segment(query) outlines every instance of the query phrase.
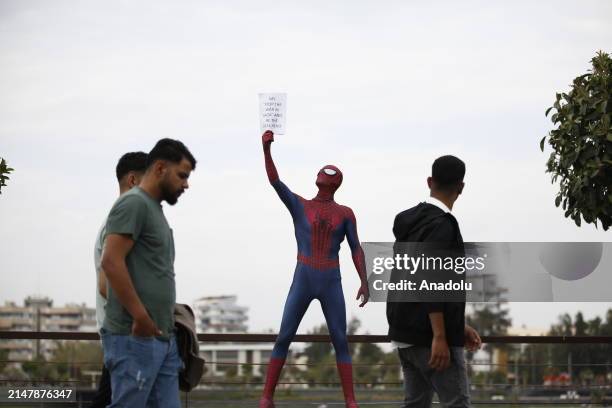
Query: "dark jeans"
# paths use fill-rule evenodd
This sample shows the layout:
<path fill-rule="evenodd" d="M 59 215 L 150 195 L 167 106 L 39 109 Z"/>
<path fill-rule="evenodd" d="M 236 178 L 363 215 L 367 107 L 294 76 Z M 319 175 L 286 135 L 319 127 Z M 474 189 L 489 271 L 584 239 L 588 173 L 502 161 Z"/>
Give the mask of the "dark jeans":
<path fill-rule="evenodd" d="M 431 407 L 434 391 L 438 396 L 441 406 L 447 408 L 471 408 L 468 386 L 467 374 L 465 362 L 464 351 L 462 347 L 450 347 L 451 363 L 445 371 L 436 371 L 429 367 L 429 362 L 431 351 L 430 347 L 413 346 L 398 349 L 399 356 L 404 376 L 405 401 L 401 408 L 427 408 Z"/>
<path fill-rule="evenodd" d="M 102 373 L 99 384 L 98 389 L 92 400 L 91 408 L 104 408 L 111 404 L 111 383 L 109 371 L 107 370 L 106 366 L 103 366 Z"/>

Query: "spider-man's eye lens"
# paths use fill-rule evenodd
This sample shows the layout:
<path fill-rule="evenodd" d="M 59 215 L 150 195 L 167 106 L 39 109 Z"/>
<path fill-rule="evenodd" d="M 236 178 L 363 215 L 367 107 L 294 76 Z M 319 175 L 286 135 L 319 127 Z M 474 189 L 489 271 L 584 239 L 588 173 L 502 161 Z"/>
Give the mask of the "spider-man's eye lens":
<path fill-rule="evenodd" d="M 335 170 L 328 168 L 326 168 L 322 170 L 326 173 L 324 174 L 326 174 L 331 176 L 336 175 L 337 172 Z"/>

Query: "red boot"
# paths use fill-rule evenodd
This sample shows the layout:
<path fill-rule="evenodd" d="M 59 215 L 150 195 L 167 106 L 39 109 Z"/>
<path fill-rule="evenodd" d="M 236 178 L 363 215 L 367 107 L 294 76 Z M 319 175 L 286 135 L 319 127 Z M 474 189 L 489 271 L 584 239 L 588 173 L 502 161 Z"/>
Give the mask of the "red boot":
<path fill-rule="evenodd" d="M 355 399 L 353 387 L 352 364 L 350 363 L 343 363 L 337 362 L 337 366 L 340 378 L 346 405 L 347 408 L 358 408 L 358 405 Z"/>
<path fill-rule="evenodd" d="M 281 371 L 285 362 L 285 359 L 271 358 L 269 362 L 266 376 L 266 380 L 262 396 L 259 403 L 259 408 L 274 408 L 273 398 L 275 389 L 279 379 Z"/>

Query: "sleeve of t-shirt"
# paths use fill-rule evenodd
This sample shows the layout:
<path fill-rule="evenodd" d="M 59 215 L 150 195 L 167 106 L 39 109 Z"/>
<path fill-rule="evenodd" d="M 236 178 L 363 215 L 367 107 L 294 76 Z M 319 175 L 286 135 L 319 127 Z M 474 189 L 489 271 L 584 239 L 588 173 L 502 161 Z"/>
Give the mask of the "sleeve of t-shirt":
<path fill-rule="evenodd" d="M 146 204 L 142 198 L 135 195 L 124 195 L 118 199 L 111 210 L 106 223 L 106 236 L 113 234 L 117 234 L 130 235 L 133 241 L 138 240 L 142 231 L 145 222 L 147 209 Z"/>

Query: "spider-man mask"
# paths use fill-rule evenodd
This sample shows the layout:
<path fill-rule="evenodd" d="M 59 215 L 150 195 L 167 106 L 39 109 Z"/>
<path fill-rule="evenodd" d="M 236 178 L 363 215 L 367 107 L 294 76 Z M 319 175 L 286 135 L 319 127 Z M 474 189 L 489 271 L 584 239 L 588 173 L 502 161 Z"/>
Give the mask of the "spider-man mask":
<path fill-rule="evenodd" d="M 342 182 L 343 178 L 342 172 L 336 166 L 330 165 L 325 165 L 319 172 L 317 176 L 316 183 L 319 188 L 319 192 L 322 193 L 333 194 L 339 188 Z"/>

